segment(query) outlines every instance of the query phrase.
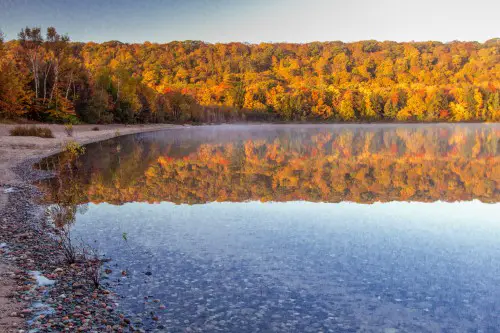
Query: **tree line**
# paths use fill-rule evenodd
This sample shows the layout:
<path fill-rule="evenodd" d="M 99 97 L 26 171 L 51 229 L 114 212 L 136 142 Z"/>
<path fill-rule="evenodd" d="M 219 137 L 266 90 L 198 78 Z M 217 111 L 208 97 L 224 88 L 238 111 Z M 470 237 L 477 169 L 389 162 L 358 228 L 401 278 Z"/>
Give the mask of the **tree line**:
<path fill-rule="evenodd" d="M 69 36 L 60 34 L 51 26 L 44 34 L 39 27 L 22 29 L 15 40 L 5 42 L 0 33 L 0 118 L 27 118 L 40 121 L 104 123 L 189 122 L 216 122 L 242 120 L 326 121 L 500 121 L 500 38 L 482 42 L 391 42 L 363 41 L 351 43 L 335 42 L 318 42 L 303 44 L 277 43 L 247 44 L 243 43 L 211 44 L 199 41 L 129 44 L 113 41 L 102 43 L 87 43 L 71 42 Z"/>

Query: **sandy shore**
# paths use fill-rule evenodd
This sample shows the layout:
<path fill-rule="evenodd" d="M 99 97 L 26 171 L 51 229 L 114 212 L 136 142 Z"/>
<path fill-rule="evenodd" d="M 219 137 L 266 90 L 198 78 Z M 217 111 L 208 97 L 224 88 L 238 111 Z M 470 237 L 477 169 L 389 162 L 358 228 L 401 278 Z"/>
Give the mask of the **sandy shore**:
<path fill-rule="evenodd" d="M 0 171 L 0 185 L 5 184 L 17 184 L 21 181 L 11 168 L 28 159 L 50 155 L 59 152 L 66 142 L 73 140 L 83 144 L 104 140 L 120 135 L 130 134 L 178 127 L 179 125 L 160 124 L 150 125 L 80 125 L 74 126 L 74 132 L 71 138 L 65 132 L 63 125 L 38 125 L 41 127 L 47 127 L 51 129 L 56 138 L 20 137 L 11 137 L 9 131 L 18 125 L 10 125 L 0 124 Z M 92 131 L 93 127 L 98 127 L 100 131 Z"/>
<path fill-rule="evenodd" d="M 180 127 L 177 125 L 134 125 L 130 126 L 120 125 L 98 125 L 99 131 L 92 130 L 96 125 L 82 125 L 74 126 L 74 131 L 72 137 L 67 136 L 63 125 L 36 125 L 50 128 L 56 138 L 20 137 L 10 136 L 9 130 L 18 125 L 10 125 L 0 124 L 0 227 L 9 228 L 7 212 L 8 205 L 10 195 L 5 190 L 11 186 L 26 186 L 25 181 L 13 170 L 19 165 L 29 160 L 44 157 L 59 152 L 68 141 L 76 141 L 83 144 L 99 141 L 122 135 Z M 19 292 L 20 276 L 23 276 L 22 270 L 13 263 L 8 261 L 3 254 L 1 242 L 9 243 L 9 239 L 0 240 L 0 332 L 22 332 L 25 320 L 21 310 L 28 306 L 29 301 L 25 302 L 11 296 Z"/>

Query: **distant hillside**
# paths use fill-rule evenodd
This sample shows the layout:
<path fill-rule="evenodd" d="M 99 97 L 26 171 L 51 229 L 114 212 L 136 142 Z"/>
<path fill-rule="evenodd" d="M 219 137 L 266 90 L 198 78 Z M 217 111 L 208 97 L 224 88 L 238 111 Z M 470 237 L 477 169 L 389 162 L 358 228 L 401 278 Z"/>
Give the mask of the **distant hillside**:
<path fill-rule="evenodd" d="M 18 40 L 0 43 L 0 118 L 26 117 L 41 121 L 130 122 L 261 120 L 382 121 L 500 121 L 500 38 L 482 42 L 421 42 L 407 43 L 364 41 L 352 43 L 328 42 L 301 44 L 212 44 L 196 41 L 174 42 L 166 44 L 125 44 L 115 41 L 104 43 L 73 43 L 50 27 L 44 37 L 38 28 L 22 30 Z"/>

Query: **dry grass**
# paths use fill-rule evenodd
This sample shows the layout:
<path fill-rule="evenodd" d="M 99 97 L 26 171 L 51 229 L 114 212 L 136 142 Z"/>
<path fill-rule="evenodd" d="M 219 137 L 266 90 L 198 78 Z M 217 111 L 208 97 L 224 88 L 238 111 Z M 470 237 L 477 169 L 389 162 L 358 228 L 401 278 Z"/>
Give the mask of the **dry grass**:
<path fill-rule="evenodd" d="M 10 130 L 10 135 L 13 136 L 34 136 L 44 138 L 54 138 L 54 136 L 50 128 L 33 126 L 29 127 L 23 126 L 16 126 L 16 127 Z"/>

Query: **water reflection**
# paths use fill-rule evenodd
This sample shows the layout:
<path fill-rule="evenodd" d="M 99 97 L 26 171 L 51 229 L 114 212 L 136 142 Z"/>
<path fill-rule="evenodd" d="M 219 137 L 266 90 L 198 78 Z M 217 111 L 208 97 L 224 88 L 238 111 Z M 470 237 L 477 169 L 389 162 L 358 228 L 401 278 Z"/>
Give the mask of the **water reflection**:
<path fill-rule="evenodd" d="M 87 146 L 87 153 L 75 163 L 81 166 L 75 173 L 62 154 L 40 162 L 41 167 L 58 171 L 58 177 L 42 184 L 48 193 L 47 200 L 55 202 L 94 203 L 105 202 L 120 204 L 127 202 L 168 202 L 195 204 L 217 201 L 239 202 L 252 200 L 269 201 L 294 201 L 333 202 L 350 201 L 364 203 L 395 201 L 453 201 L 478 199 L 484 202 L 497 202 L 499 198 L 500 161 L 498 131 L 497 127 L 476 125 L 460 126 L 425 126 L 391 127 L 274 126 L 198 128 L 130 136 Z"/>
<path fill-rule="evenodd" d="M 500 325 L 500 247 L 499 204 L 500 158 L 497 125 L 355 126 L 235 126 L 203 127 L 129 136 L 87 146 L 87 153 L 76 160 L 62 154 L 43 160 L 37 167 L 56 171 L 58 175 L 39 184 L 46 194 L 44 202 L 59 205 L 75 236 L 98 246 L 101 252 L 112 259 L 108 267 L 107 284 L 121 296 L 119 309 L 130 315 L 137 325 L 151 331 L 187 332 L 497 332 Z"/>

